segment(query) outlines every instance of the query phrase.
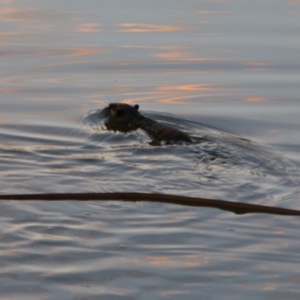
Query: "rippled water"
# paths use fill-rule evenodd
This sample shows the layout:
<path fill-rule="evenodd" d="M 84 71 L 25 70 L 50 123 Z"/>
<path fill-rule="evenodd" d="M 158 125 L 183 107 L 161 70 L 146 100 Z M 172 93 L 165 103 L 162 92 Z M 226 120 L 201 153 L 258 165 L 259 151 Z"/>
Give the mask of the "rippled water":
<path fill-rule="evenodd" d="M 300 58 L 299 53 L 299 1 L 185 1 L 125 1 L 45 2 L 37 1 L 1 0 L 0 5 L 0 64 L 0 144 L 1 194 L 93 192 L 147 192 L 202 197 L 299 209 L 299 139 Z M 0 299 L 236 299 L 298 299 L 300 293 L 299 218 L 258 214 L 238 215 L 209 208 L 197 208 L 146 202 L 82 202 L 69 200 L 60 202 L 34 201 L 0 201 L 0 260 Z M 149 137 L 140 130 L 126 134 L 106 130 L 100 111 L 109 103 L 118 101 L 140 105 L 140 111 L 147 116 L 186 132 L 193 138 L 193 144 L 151 145 Z"/>

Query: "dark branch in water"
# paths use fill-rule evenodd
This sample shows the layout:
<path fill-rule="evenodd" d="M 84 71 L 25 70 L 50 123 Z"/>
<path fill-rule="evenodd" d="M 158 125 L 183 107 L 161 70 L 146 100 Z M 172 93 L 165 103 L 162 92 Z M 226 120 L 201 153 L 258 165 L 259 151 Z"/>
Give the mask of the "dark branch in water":
<path fill-rule="evenodd" d="M 279 215 L 300 216 L 300 211 L 291 209 L 282 208 L 266 206 L 254 204 L 241 203 L 222 200 L 217 200 L 201 198 L 179 196 L 163 194 L 137 193 L 123 193 L 77 193 L 55 194 L 36 194 L 4 195 L 0 195 L 0 200 L 34 200 L 57 201 L 71 200 L 84 201 L 109 201 L 111 200 L 133 202 L 144 201 L 164 203 L 174 204 L 186 206 L 199 207 L 210 207 L 232 212 L 237 214 L 261 213 Z"/>

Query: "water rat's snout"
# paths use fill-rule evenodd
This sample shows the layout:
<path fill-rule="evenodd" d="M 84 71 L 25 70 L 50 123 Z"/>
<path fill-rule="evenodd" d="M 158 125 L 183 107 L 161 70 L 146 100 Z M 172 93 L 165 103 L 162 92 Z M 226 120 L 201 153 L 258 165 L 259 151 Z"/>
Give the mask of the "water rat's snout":
<path fill-rule="evenodd" d="M 115 108 L 111 108 L 111 115 L 115 117 L 116 119 L 120 119 L 124 114 L 124 113 L 125 112 L 120 109 Z"/>
<path fill-rule="evenodd" d="M 111 114 L 111 115 L 115 115 L 117 107 L 115 104 L 109 104 L 109 107 L 108 107 Z"/>

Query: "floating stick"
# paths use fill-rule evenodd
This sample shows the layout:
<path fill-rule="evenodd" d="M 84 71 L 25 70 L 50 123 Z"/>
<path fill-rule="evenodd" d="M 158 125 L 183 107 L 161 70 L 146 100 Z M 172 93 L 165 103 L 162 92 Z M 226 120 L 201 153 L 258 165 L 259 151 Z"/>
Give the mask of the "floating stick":
<path fill-rule="evenodd" d="M 79 193 L 45 194 L 32 194 L 0 195 L 0 200 L 33 200 L 56 201 L 70 200 L 85 201 L 108 201 L 112 200 L 119 201 L 135 202 L 144 201 L 164 203 L 174 204 L 186 206 L 199 207 L 210 207 L 232 212 L 236 214 L 261 213 L 280 215 L 300 216 L 300 211 L 291 209 L 252 204 L 210 199 L 202 198 L 180 196 L 164 194 L 136 193 L 119 192 L 117 193 Z"/>

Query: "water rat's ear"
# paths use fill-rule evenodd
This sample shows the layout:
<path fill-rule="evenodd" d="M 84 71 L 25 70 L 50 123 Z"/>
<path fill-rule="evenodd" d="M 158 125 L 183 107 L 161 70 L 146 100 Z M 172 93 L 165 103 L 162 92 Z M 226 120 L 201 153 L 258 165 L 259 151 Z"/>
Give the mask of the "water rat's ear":
<path fill-rule="evenodd" d="M 134 107 L 136 110 L 137 112 L 139 108 L 139 105 L 134 105 Z"/>

